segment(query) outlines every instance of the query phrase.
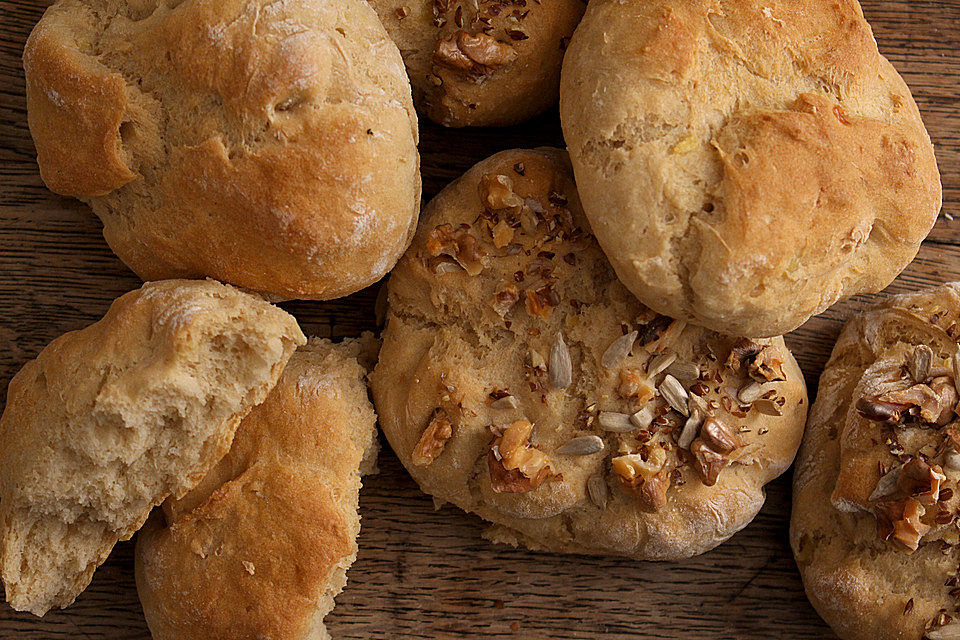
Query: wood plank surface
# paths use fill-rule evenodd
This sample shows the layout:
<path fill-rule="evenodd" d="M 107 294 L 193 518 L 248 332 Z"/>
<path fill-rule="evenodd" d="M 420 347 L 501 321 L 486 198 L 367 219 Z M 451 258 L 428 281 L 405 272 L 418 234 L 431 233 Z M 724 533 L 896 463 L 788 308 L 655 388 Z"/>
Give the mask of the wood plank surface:
<path fill-rule="evenodd" d="M 538 554 L 490 544 L 481 538 L 482 522 L 449 506 L 435 510 L 431 499 L 421 494 L 385 445 L 378 475 L 367 479 L 360 499 L 363 522 L 358 560 L 349 573 L 349 582 L 327 622 L 336 639 L 463 638 L 589 638 L 818 639 L 834 637 L 807 603 L 788 545 L 789 476 L 770 484 L 767 503 L 755 522 L 721 547 L 698 558 L 678 563 L 640 563 L 616 559 Z M 0 0 L 0 403 L 11 376 L 53 338 L 99 319 L 114 298 L 140 284 L 103 242 L 99 221 L 81 203 L 49 193 L 40 181 L 26 119 L 21 53 L 26 36 L 48 2 L 41 0 Z M 960 217 L 960 0 L 869 0 L 863 5 L 881 47 L 911 86 L 935 143 L 944 185 L 944 213 L 917 258 L 887 291 L 898 292 L 960 278 L 960 223 L 949 216 Z M 120 544 L 73 606 L 38 619 L 0 604 L 0 639 L 149 639 L 134 586 L 132 543 Z M 421 155 L 426 199 L 472 164 L 501 149 L 563 144 L 555 111 L 529 123 L 509 129 L 450 131 L 422 122 Z M 327 303 L 299 302 L 282 305 L 297 316 L 308 335 L 345 336 L 376 328 L 374 308 L 378 285 L 347 298 Z M 862 297 L 835 306 L 788 336 L 812 391 L 842 322 L 872 298 Z"/>

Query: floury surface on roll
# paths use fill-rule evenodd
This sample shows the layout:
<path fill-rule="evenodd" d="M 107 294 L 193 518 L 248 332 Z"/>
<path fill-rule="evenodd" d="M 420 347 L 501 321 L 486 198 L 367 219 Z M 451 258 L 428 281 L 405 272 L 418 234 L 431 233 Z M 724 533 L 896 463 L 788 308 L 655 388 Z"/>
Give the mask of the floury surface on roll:
<path fill-rule="evenodd" d="M 879 50 L 857 0 L 593 0 L 564 57 L 560 103 L 561 122 L 588 219 L 599 242 L 626 287 L 656 311 L 737 336 L 771 336 L 790 331 L 843 297 L 882 290 L 913 258 L 936 219 L 941 203 L 941 188 L 933 148 L 908 87 Z"/>
<path fill-rule="evenodd" d="M 143 279 L 211 277 L 279 298 L 331 299 L 351 293 L 379 280 L 403 253 L 415 228 L 421 198 L 416 121 L 409 82 L 399 53 L 372 9 L 362 0 L 61 0 L 48 9 L 28 40 L 24 52 L 28 115 L 42 177 L 50 190 L 86 201 L 104 223 L 104 236 L 117 255 Z"/>
<path fill-rule="evenodd" d="M 894 296 L 848 321 L 823 372 L 795 472 L 791 541 L 807 594 L 815 607 L 843 640 L 957 640 L 960 636 L 960 518 L 960 420 L 957 382 L 960 377 L 960 283 L 952 283 L 918 292 Z"/>
<path fill-rule="evenodd" d="M 529 119 L 557 103 L 561 64 L 566 46 L 587 5 L 583 0 L 550 0 L 546 2 L 529 2 L 522 0 L 369 0 L 400 49 L 409 73 L 416 103 L 421 112 L 437 123 L 450 127 L 511 125 Z"/>
<path fill-rule="evenodd" d="M 240 419 L 267 396 L 296 347 L 306 341 L 293 317 L 258 297 L 212 281 L 167 281 L 150 283 L 117 299 L 100 322 L 57 338 L 12 378 L 0 424 L 0 570 L 7 599 L 14 608 L 41 615 L 54 606 L 67 607 L 89 583 L 96 568 L 104 562 L 116 542 L 129 539 L 147 518 L 152 508 L 171 496 L 180 497 L 197 484 L 229 448 Z"/>
<path fill-rule="evenodd" d="M 557 552 L 619 555 L 643 559 L 675 559 L 701 553 L 721 543 L 750 522 L 764 502 L 764 485 L 784 471 L 794 459 L 806 414 L 806 391 L 799 368 L 781 338 L 750 340 L 721 335 L 647 309 L 619 283 L 584 219 L 566 155 L 557 149 L 505 151 L 483 161 L 446 188 L 426 207 L 418 235 L 389 278 L 387 327 L 371 386 L 382 428 L 403 464 L 426 493 L 477 514 L 494 525 L 486 533 L 492 540 Z"/>
<path fill-rule="evenodd" d="M 230 451 L 196 488 L 179 499 L 169 499 L 137 536 L 136 570 L 138 591 L 153 640 L 241 640 L 264 637 L 276 640 L 318 640 L 328 637 L 323 620 L 346 581 L 346 571 L 356 558 L 360 521 L 357 509 L 361 474 L 372 472 L 376 459 L 376 417 L 367 395 L 366 376 L 376 357 L 376 340 L 369 334 L 359 340 L 348 340 L 340 344 L 314 339 L 294 353 L 270 395 L 241 422 Z"/>

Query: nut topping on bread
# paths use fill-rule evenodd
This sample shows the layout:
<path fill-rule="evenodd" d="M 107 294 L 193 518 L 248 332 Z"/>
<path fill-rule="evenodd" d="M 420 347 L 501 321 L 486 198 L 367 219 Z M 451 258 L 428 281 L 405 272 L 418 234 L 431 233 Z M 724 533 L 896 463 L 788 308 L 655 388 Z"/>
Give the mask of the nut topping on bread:
<path fill-rule="evenodd" d="M 518 54 L 510 44 L 503 42 L 483 32 L 473 35 L 465 31 L 460 30 L 439 41 L 434 54 L 434 59 L 437 63 L 478 76 L 484 75 L 515 60 Z"/>
<path fill-rule="evenodd" d="M 530 444 L 530 438 L 534 425 L 527 420 L 518 420 L 509 425 L 501 435 L 496 436 L 488 454 L 488 463 L 492 487 L 496 493 L 524 493 L 535 489 L 545 482 L 551 480 L 562 480 L 562 476 L 555 472 L 548 457 Z"/>
<path fill-rule="evenodd" d="M 446 411 L 441 408 L 437 408 L 413 452 L 411 458 L 414 465 L 428 465 L 441 454 L 446 443 L 452 435 L 452 426 Z"/>

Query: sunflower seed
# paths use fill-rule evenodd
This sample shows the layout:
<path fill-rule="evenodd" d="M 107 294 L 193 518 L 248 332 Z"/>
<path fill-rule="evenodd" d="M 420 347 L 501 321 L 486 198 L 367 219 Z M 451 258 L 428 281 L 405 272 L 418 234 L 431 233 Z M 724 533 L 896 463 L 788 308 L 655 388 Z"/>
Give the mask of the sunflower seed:
<path fill-rule="evenodd" d="M 954 622 L 938 628 L 927 631 L 925 637 L 929 640 L 960 640 L 960 622 Z"/>
<path fill-rule="evenodd" d="M 688 449 L 690 445 L 695 438 L 702 422 L 701 413 L 695 408 L 685 423 L 681 432 L 678 438 L 677 443 L 681 448 Z"/>
<path fill-rule="evenodd" d="M 676 361 L 667 368 L 667 372 L 669 373 L 679 380 L 686 381 L 691 381 L 699 379 L 700 371 L 699 366 L 693 363 L 688 363 Z"/>
<path fill-rule="evenodd" d="M 654 378 L 672 364 L 677 359 L 677 355 L 674 353 L 662 353 L 654 356 L 650 361 L 647 368 L 647 373 L 650 378 Z"/>
<path fill-rule="evenodd" d="M 608 499 L 608 487 L 605 480 L 600 475 L 589 477 L 586 485 L 588 494 L 592 502 L 597 506 L 602 509 L 606 507 Z"/>
<path fill-rule="evenodd" d="M 773 399 L 767 398 L 760 398 L 753 403 L 752 407 L 762 414 L 777 417 L 784 415 L 782 409 Z"/>
<path fill-rule="evenodd" d="M 632 331 L 613 341 L 607 348 L 602 356 L 601 361 L 602 366 L 606 368 L 610 368 L 630 353 L 638 335 L 638 331 Z"/>
<path fill-rule="evenodd" d="M 924 383 L 929 377 L 931 361 L 933 354 L 932 349 L 926 345 L 917 345 L 907 358 L 907 367 L 913 379 L 918 383 Z"/>
<path fill-rule="evenodd" d="M 952 355 L 951 361 L 955 386 L 960 386 L 960 350 L 959 350 Z"/>
<path fill-rule="evenodd" d="M 699 411 L 701 416 L 705 416 L 709 414 L 707 401 L 702 397 L 694 393 L 690 393 L 688 400 L 688 406 L 691 411 Z"/>
<path fill-rule="evenodd" d="M 556 450 L 556 453 L 564 455 L 580 456 L 591 455 L 604 449 L 604 443 L 602 439 L 595 435 L 586 435 L 573 438 L 569 440 L 563 445 Z"/>
<path fill-rule="evenodd" d="M 493 409 L 515 409 L 519 406 L 515 397 L 511 395 L 507 395 L 491 402 L 489 406 Z"/>
<path fill-rule="evenodd" d="M 676 378 L 669 374 L 667 374 L 658 389 L 661 395 L 668 403 L 671 407 L 685 416 L 689 416 L 688 399 L 688 395 L 686 391 Z"/>
<path fill-rule="evenodd" d="M 557 389 L 564 389 L 571 385 L 572 379 L 572 367 L 569 350 L 562 335 L 559 331 L 551 348 L 549 362 L 549 381 L 552 386 Z"/>
<path fill-rule="evenodd" d="M 873 501 L 893 493 L 897 487 L 897 481 L 901 472 L 902 466 L 898 466 L 880 477 L 874 490 L 868 499 L 869 501 Z"/>
<path fill-rule="evenodd" d="M 752 404 L 763 395 L 764 391 L 763 386 L 758 382 L 754 381 L 750 381 L 740 388 L 737 394 L 737 397 L 741 403 L 749 405 Z"/>
<path fill-rule="evenodd" d="M 630 422 L 638 429 L 645 429 L 649 427 L 654 417 L 655 417 L 653 411 L 649 406 L 646 406 L 629 417 Z"/>
<path fill-rule="evenodd" d="M 634 431 L 636 427 L 631 423 L 631 418 L 628 414 L 615 412 L 600 412 L 598 419 L 599 425 L 604 431 L 617 432 L 627 432 Z"/>
<path fill-rule="evenodd" d="M 530 353 L 530 357 L 531 365 L 534 369 L 546 369 L 546 362 L 543 356 L 537 350 L 531 349 Z"/>

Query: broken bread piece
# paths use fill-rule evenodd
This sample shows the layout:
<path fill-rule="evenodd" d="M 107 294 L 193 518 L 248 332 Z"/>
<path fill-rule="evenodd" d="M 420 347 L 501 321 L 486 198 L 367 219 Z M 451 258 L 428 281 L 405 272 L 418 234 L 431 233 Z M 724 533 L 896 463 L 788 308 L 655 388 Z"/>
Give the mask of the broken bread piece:
<path fill-rule="evenodd" d="M 243 420 L 229 452 L 195 489 L 180 499 L 169 499 L 147 524 L 137 540 L 136 573 L 139 596 L 154 640 L 222 640 L 246 638 L 268 638 L 290 640 L 328 638 L 323 621 L 346 582 L 346 571 L 356 557 L 359 528 L 358 500 L 362 474 L 372 471 L 376 456 L 376 417 L 366 391 L 365 376 L 375 357 L 376 342 L 369 333 L 363 338 L 335 345 L 325 340 L 313 340 L 294 354 L 273 392 Z"/>
<path fill-rule="evenodd" d="M 293 316 L 255 296 L 213 281 L 174 280 L 149 283 L 115 300 L 102 320 L 54 340 L 10 381 L 6 408 L 0 421 L 0 566 L 7 599 L 15 609 L 42 615 L 52 607 L 71 604 L 118 541 L 129 539 L 143 524 L 153 507 L 171 496 L 181 496 L 196 485 L 228 450 L 240 420 L 267 396 L 294 350 L 306 341 Z"/>

